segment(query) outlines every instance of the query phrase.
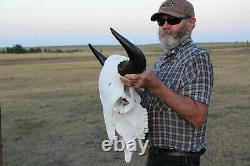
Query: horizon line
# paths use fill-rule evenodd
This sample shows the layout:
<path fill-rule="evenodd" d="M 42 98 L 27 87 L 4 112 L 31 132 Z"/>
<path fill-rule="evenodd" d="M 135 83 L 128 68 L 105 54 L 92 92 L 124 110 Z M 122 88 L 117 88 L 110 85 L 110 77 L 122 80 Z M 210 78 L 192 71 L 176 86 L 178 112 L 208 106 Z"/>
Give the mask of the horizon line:
<path fill-rule="evenodd" d="M 15 45 L 20 45 L 25 48 L 40 47 L 73 47 L 73 46 L 75 47 L 88 46 L 88 44 L 71 45 L 69 44 L 55 45 L 57 44 L 53 45 L 39 45 L 29 46 L 25 46 L 21 44 L 17 43 L 18 44 L 12 44 L 12 46 L 8 46 L 2 47 L 0 45 L 0 49 L 1 49 L 14 46 Z M 227 44 L 234 43 L 248 43 L 249 41 L 247 40 L 245 41 L 218 41 L 220 42 L 216 41 L 200 42 L 196 42 L 194 43 L 201 44 L 225 44 L 229 43 Z M 120 46 L 120 44 L 93 44 L 91 45 L 100 46 Z M 156 45 L 160 45 L 160 43 L 152 43 L 150 44 L 136 44 L 134 45 L 141 46 Z"/>

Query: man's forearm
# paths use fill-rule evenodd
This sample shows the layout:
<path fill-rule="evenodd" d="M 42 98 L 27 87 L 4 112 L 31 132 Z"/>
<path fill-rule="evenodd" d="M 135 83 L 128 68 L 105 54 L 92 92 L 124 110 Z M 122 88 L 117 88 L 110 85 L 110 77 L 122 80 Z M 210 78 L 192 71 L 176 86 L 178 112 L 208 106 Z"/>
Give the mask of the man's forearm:
<path fill-rule="evenodd" d="M 194 100 L 191 98 L 186 96 L 182 96 L 177 93 L 166 86 L 161 82 L 157 79 L 150 89 L 151 91 L 163 101 L 173 110 L 186 120 L 188 121 L 196 127 L 200 127 L 204 121 L 206 115 L 207 105 Z"/>

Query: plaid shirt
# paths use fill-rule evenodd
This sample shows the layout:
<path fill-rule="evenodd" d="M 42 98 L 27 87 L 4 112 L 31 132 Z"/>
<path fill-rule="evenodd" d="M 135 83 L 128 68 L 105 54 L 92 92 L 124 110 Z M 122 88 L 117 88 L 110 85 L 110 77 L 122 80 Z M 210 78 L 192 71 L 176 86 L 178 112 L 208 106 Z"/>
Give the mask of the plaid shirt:
<path fill-rule="evenodd" d="M 209 55 L 206 49 L 201 48 L 192 41 L 190 37 L 176 48 L 167 54 L 162 54 L 157 60 L 153 67 L 153 71 L 162 82 L 169 88 L 181 95 L 190 97 L 195 100 L 205 104 L 209 104 L 213 82 L 213 70 Z M 205 133 L 207 125 L 207 118 L 200 128 L 196 128 L 189 122 L 185 120 L 150 91 L 145 90 L 142 96 L 142 106 L 148 110 L 149 120 L 149 140 L 153 146 L 163 148 L 173 148 L 182 151 L 193 151 L 191 152 L 199 151 L 205 147 L 206 142 Z"/>

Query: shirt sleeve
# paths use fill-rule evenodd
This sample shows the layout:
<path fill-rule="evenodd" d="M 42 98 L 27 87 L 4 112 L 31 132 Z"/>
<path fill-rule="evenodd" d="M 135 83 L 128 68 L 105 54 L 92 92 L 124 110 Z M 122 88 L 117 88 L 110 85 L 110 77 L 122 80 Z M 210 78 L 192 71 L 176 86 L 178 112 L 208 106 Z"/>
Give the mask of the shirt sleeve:
<path fill-rule="evenodd" d="M 207 51 L 203 51 L 193 56 L 193 57 L 188 64 L 185 69 L 183 74 L 182 85 L 181 93 L 182 95 L 191 97 L 194 100 L 201 102 L 205 104 L 209 104 L 213 85 L 213 69 L 212 64 L 210 60 L 209 55 Z"/>

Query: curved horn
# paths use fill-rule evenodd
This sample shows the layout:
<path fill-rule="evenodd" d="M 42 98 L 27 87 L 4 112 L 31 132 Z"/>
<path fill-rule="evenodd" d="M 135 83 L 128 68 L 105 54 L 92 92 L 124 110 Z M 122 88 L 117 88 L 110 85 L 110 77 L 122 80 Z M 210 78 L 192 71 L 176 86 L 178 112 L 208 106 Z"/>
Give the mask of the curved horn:
<path fill-rule="evenodd" d="M 90 44 L 88 44 L 89 47 L 93 53 L 99 61 L 101 64 L 103 66 L 107 58 L 108 57 L 106 57 L 99 52 Z"/>
<path fill-rule="evenodd" d="M 120 43 L 126 51 L 128 55 L 129 59 L 129 61 L 125 61 L 121 62 L 118 66 L 118 72 L 123 76 L 126 74 L 136 74 L 141 73 L 145 70 L 146 66 L 146 59 L 142 51 L 132 43 L 115 31 L 114 29 L 110 28 L 111 31 L 114 36 Z"/>

